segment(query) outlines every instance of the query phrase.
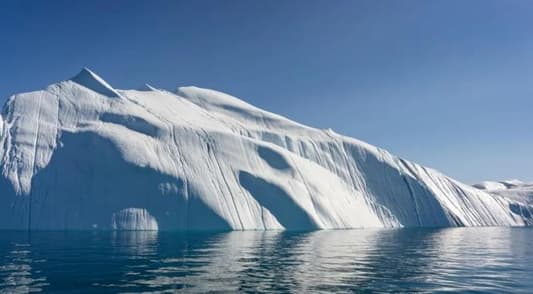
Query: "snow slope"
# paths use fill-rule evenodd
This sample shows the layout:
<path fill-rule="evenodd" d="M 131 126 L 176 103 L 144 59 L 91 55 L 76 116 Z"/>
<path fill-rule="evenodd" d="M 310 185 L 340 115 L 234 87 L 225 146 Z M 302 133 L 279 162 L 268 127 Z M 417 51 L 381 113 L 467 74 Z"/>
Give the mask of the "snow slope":
<path fill-rule="evenodd" d="M 496 182 L 492 181 L 486 181 L 473 186 L 477 188 L 493 194 L 499 195 L 522 202 L 530 204 L 533 204 L 533 183 L 527 183 L 517 180 L 509 180 L 505 181 Z"/>
<path fill-rule="evenodd" d="M 229 95 L 210 90 L 193 87 L 180 88 L 174 93 L 147 86 L 140 90 L 117 90 L 86 68 L 77 77 L 51 85 L 45 90 L 15 95 L 9 99 L 3 109 L 0 121 L 0 229 L 64 229 L 175 230 L 312 229 L 415 226 L 519 226 L 531 224 L 531 205 L 521 199 L 491 193 L 457 182 L 436 171 L 402 159 L 369 144 L 325 130 L 314 129 L 257 108 Z"/>
<path fill-rule="evenodd" d="M 522 215 L 526 218 L 529 225 L 533 225 L 533 183 L 527 183 L 517 180 L 507 180 L 498 182 L 490 181 L 486 181 L 473 186 L 495 196 L 503 197 L 512 201 L 510 208 L 513 213 Z"/>

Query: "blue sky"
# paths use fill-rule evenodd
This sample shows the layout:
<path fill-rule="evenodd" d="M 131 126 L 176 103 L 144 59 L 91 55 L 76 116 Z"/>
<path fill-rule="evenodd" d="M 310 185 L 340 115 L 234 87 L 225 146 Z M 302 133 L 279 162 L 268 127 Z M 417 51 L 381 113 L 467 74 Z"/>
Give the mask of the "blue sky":
<path fill-rule="evenodd" d="M 18 92 L 40 89 L 51 83 L 74 76 L 84 65 L 91 68 L 116 88 L 135 88 L 146 82 L 162 88 L 173 89 L 178 86 L 195 85 L 224 91 L 266 109 L 319 128 L 331 128 L 338 132 L 364 140 L 406 158 L 440 170 L 467 183 L 488 179 L 533 179 L 533 1 L 453 1 L 235 1 L 20 1 L 0 0 L 0 101 Z"/>

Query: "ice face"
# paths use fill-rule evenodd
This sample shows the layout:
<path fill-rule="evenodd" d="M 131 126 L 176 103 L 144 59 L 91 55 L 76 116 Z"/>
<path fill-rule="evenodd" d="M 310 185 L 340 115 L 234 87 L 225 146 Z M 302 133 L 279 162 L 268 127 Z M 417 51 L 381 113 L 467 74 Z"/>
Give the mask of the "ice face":
<path fill-rule="evenodd" d="M 15 95 L 6 104 L 0 120 L 0 228 L 23 229 L 207 230 L 320 229 L 416 226 L 443 226 L 524 225 L 531 224 L 530 204 L 520 198 L 491 193 L 462 184 L 436 171 L 394 156 L 386 151 L 358 140 L 340 135 L 331 130 L 315 129 L 258 108 L 230 95 L 211 90 L 194 87 L 182 87 L 175 93 L 148 87 L 138 90 L 117 90 L 88 69 L 83 69 L 75 78 L 51 85 L 45 90 Z"/>

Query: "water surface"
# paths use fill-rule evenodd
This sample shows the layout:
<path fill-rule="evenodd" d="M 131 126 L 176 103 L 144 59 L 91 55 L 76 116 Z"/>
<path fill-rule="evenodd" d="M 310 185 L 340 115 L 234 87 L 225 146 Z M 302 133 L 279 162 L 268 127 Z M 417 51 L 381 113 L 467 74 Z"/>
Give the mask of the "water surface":
<path fill-rule="evenodd" d="M 350 230 L 303 232 L 240 232 L 218 233 L 116 232 L 0 232 L 0 293 L 37 291 L 71 293 L 162 292 L 366 292 L 433 292 L 437 291 L 506 292 L 533 293 L 533 228 L 454 228 L 448 229 Z"/>

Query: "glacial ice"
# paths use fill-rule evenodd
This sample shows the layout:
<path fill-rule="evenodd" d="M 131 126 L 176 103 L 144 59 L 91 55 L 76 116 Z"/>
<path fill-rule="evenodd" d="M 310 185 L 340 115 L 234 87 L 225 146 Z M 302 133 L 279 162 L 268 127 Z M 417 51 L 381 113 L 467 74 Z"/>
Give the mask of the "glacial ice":
<path fill-rule="evenodd" d="M 498 182 L 492 181 L 486 181 L 473 186 L 477 188 L 485 191 L 489 193 L 499 195 L 511 199 L 513 199 L 519 202 L 524 202 L 529 204 L 533 204 L 533 183 L 527 183 L 517 180 L 507 180 Z"/>
<path fill-rule="evenodd" d="M 326 130 L 311 128 L 253 106 L 232 96 L 212 90 L 193 87 L 180 87 L 175 93 L 146 86 L 139 90 L 117 90 L 88 69 L 83 69 L 76 77 L 50 85 L 44 90 L 14 95 L 7 102 L 0 117 L 0 229 L 41 229 L 190 230 L 338 229 L 351 228 L 433 226 L 520 226 L 532 224 L 532 205 L 524 198 L 495 193 L 463 184 L 436 171 L 405 160 L 364 142 Z"/>

